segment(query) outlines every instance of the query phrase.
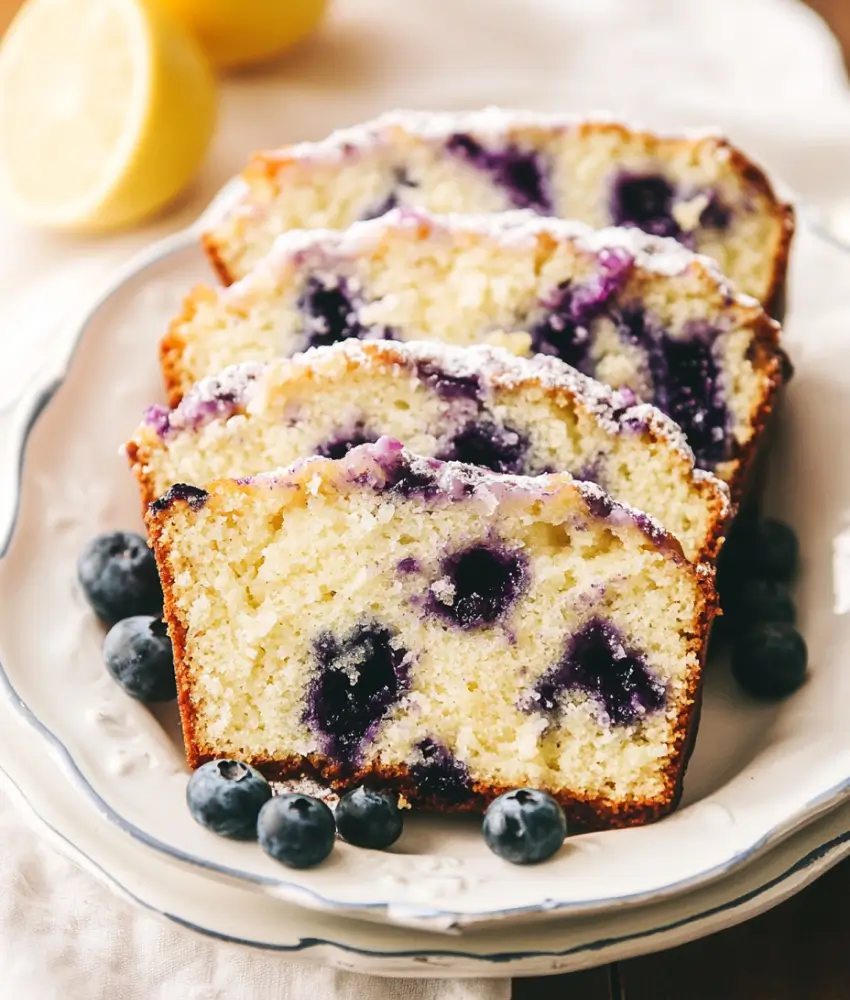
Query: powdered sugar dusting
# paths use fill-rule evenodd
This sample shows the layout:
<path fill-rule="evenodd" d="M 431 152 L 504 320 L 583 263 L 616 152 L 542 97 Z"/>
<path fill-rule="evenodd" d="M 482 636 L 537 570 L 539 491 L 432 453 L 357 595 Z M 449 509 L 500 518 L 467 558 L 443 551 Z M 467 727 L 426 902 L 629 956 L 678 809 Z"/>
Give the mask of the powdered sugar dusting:
<path fill-rule="evenodd" d="M 353 449 L 340 459 L 332 460 L 315 456 L 299 460 L 285 469 L 262 474 L 243 481 L 259 487 L 286 486 L 292 488 L 307 487 L 310 493 L 318 495 L 323 485 L 345 493 L 363 488 L 390 495 L 397 495 L 434 505 L 462 502 L 482 505 L 493 515 L 503 503 L 517 500 L 544 501 L 566 490 L 574 490 L 580 495 L 589 516 L 618 527 L 637 528 L 655 545 L 678 559 L 683 557 L 680 543 L 654 517 L 613 499 L 596 484 L 577 481 L 567 473 L 538 476 L 501 475 L 475 466 L 423 457 L 410 452 L 397 440 L 384 436 L 374 443 L 363 444 Z M 398 490 L 399 483 L 405 484 L 405 489 Z"/>
<path fill-rule="evenodd" d="M 695 253 L 671 238 L 652 236 L 635 227 L 609 227 L 597 230 L 581 222 L 541 216 L 529 210 L 515 210 L 489 214 L 447 213 L 439 216 L 423 209 L 396 208 L 379 218 L 356 222 L 345 230 L 316 229 L 287 231 L 277 238 L 272 249 L 248 275 L 221 293 L 226 302 L 251 296 L 254 290 L 278 281 L 294 266 L 324 266 L 328 268 L 368 255 L 394 234 L 414 234 L 418 240 L 460 239 L 471 234 L 495 241 L 502 246 L 513 246 L 533 251 L 542 237 L 564 244 L 573 244 L 577 250 L 605 259 L 612 253 L 619 255 L 628 254 L 634 267 L 648 273 L 674 277 L 696 268 L 704 272 L 720 294 L 747 311 L 761 308 L 755 299 L 735 293 L 711 258 Z"/>
<path fill-rule="evenodd" d="M 169 412 L 164 406 L 149 407 L 145 414 L 145 424 L 154 429 L 161 438 L 166 438 L 176 433 L 199 430 L 203 426 L 217 419 L 225 419 L 244 407 L 250 397 L 258 379 L 264 371 L 264 366 L 254 363 L 244 363 L 227 368 L 217 376 L 204 379 L 190 390 L 175 409 Z"/>
<path fill-rule="evenodd" d="M 609 433 L 646 433 L 656 440 L 663 440 L 682 455 L 691 467 L 694 463 L 694 456 L 681 430 L 676 423 L 651 404 L 638 402 L 630 389 L 616 390 L 576 370 L 557 358 L 540 355 L 524 358 L 497 346 L 481 345 L 458 347 L 439 342 L 421 341 L 378 343 L 349 340 L 329 347 L 313 348 L 294 361 L 304 367 L 322 367 L 343 356 L 351 363 L 367 367 L 399 366 L 414 371 L 424 363 L 458 381 L 478 378 L 488 395 L 500 389 L 515 389 L 538 383 L 547 392 L 566 392 Z M 274 362 L 281 372 L 293 362 Z"/>
<path fill-rule="evenodd" d="M 678 556 L 682 555 L 680 543 L 671 535 L 655 517 L 615 500 L 595 483 L 583 481 L 576 484 L 591 515 L 617 526 L 637 525 L 658 547 L 668 549 Z"/>
<path fill-rule="evenodd" d="M 483 141 L 506 141 L 514 131 L 531 129 L 557 133 L 597 125 L 618 125 L 632 132 L 651 135 L 659 139 L 684 139 L 694 141 L 712 140 L 722 142 L 722 132 L 716 128 L 698 128 L 666 133 L 650 132 L 645 125 L 635 122 L 629 124 L 607 111 L 597 111 L 585 116 L 531 111 L 488 106 L 482 109 L 462 112 L 435 112 L 400 109 L 389 111 L 368 122 L 337 130 L 323 140 L 296 144 L 264 154 L 268 160 L 277 161 L 314 159 L 329 160 L 345 159 L 359 152 L 383 145 L 393 131 L 400 130 L 429 142 L 442 142 L 456 132 L 468 133 Z"/>

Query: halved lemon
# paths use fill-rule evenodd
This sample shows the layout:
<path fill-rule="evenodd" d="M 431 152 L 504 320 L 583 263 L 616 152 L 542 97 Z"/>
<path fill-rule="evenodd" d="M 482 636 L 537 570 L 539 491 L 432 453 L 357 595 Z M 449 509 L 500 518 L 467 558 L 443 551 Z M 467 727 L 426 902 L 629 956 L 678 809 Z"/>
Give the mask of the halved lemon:
<path fill-rule="evenodd" d="M 291 48 L 312 32 L 320 21 L 328 5 L 328 0 L 163 0 L 169 8 L 196 36 L 210 59 L 218 69 L 249 65 L 269 59 Z"/>
<path fill-rule="evenodd" d="M 212 70 L 194 38 L 154 0 L 27 0 L 0 45 L 0 196 L 25 219 L 50 227 L 92 230 L 115 228 L 139 221 L 169 202 L 196 172 L 210 141 L 215 121 L 216 91 Z"/>

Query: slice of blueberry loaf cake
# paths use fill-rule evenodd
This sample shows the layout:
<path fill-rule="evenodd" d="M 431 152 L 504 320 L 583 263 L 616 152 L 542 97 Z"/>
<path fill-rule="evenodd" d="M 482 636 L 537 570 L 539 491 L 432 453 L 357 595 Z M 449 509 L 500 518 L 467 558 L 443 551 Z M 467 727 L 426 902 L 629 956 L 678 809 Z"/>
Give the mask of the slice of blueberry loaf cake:
<path fill-rule="evenodd" d="M 611 500 L 599 487 L 561 474 L 534 478 L 503 476 L 471 466 L 416 457 L 385 437 L 334 460 L 316 456 L 256 479 L 218 481 L 205 489 L 178 484 L 149 508 L 148 525 L 163 584 L 168 625 L 174 648 L 184 732 L 190 766 L 224 755 L 254 764 L 272 778 L 311 773 L 341 788 L 364 781 L 397 789 L 414 805 L 444 811 L 476 811 L 504 790 L 529 785 L 555 794 L 572 822 L 594 829 L 655 820 L 675 806 L 694 731 L 705 643 L 715 605 L 711 570 L 687 562 L 677 541 L 648 516 Z"/>
<path fill-rule="evenodd" d="M 495 472 L 528 475 L 564 471 L 595 482 L 619 500 L 653 515 L 680 540 L 687 556 L 698 561 L 715 557 L 729 509 L 728 490 L 714 475 L 694 469 L 694 459 L 678 427 L 656 409 L 586 377 L 552 357 L 519 358 L 498 347 L 453 348 L 437 343 L 394 343 L 351 340 L 259 366 L 249 362 L 196 385 L 175 410 L 153 406 L 126 449 L 146 505 L 178 482 L 202 486 L 216 479 L 251 476 L 315 453 L 336 459 L 356 445 L 386 436 L 401 440 L 417 454 L 484 466 Z"/>
<path fill-rule="evenodd" d="M 305 231 L 283 235 L 270 255 L 239 283 L 225 290 L 196 289 L 161 344 L 161 360 L 173 403 L 195 382 L 240 361 L 263 361 L 346 339 L 435 340 L 458 345 L 501 343 L 515 351 L 555 356 L 607 384 L 628 388 L 669 415 L 682 427 L 699 465 L 731 483 L 737 497 L 784 372 L 784 358 L 778 343 L 779 328 L 752 298 L 735 295 L 707 258 L 695 255 L 674 241 L 649 236 L 636 229 L 592 230 L 585 226 L 521 212 L 482 216 L 435 216 L 396 209 L 380 219 L 359 223 L 345 232 Z"/>
<path fill-rule="evenodd" d="M 398 205 L 439 212 L 498 212 L 521 207 L 544 215 L 581 220 L 595 227 L 633 226 L 653 234 L 670 237 L 714 258 L 739 289 L 757 297 L 774 316 L 780 307 L 794 222 L 792 209 L 778 200 L 762 170 L 720 136 L 705 131 L 666 137 L 617 122 L 485 109 L 478 112 L 455 114 L 394 112 L 362 126 L 337 132 L 326 140 L 257 154 L 244 173 L 245 193 L 204 240 L 208 251 L 225 284 L 244 276 L 271 247 L 276 236 L 293 228 L 344 228 L 361 219 L 375 217 Z"/>

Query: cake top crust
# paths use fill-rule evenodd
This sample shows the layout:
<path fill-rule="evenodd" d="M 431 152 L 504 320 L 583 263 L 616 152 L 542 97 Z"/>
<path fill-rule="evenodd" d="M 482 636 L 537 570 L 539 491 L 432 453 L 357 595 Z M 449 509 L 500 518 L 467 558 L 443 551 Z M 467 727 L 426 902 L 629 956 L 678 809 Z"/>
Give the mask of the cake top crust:
<path fill-rule="evenodd" d="M 381 217 L 356 222 L 344 230 L 323 229 L 291 230 L 277 237 L 272 249 L 247 276 L 229 286 L 220 293 L 226 301 L 237 300 L 260 282 L 279 276 L 291 260 L 303 261 L 312 257 L 354 258 L 369 253 L 391 232 L 417 234 L 424 239 L 450 238 L 454 235 L 471 234 L 492 239 L 500 244 L 534 249 L 541 237 L 560 243 L 571 242 L 580 250 L 600 258 L 603 263 L 638 268 L 650 273 L 670 277 L 685 273 L 689 268 L 699 268 L 729 303 L 743 309 L 761 311 L 761 305 L 751 296 L 736 292 L 722 274 L 713 259 L 694 252 L 672 238 L 651 235 L 638 228 L 612 226 L 596 229 L 582 222 L 540 215 L 528 209 L 511 210 L 498 213 L 447 213 L 438 215 L 421 208 L 400 207 L 392 209 Z"/>
<path fill-rule="evenodd" d="M 516 129 L 530 129 L 550 131 L 565 131 L 582 127 L 611 126 L 663 140 L 711 141 L 719 147 L 717 155 L 723 159 L 730 156 L 722 131 L 716 126 L 696 127 L 675 131 L 658 132 L 639 122 L 628 122 L 610 112 L 601 110 L 581 115 L 488 106 L 480 109 L 454 112 L 417 110 L 397 108 L 386 112 L 367 122 L 338 129 L 322 140 L 297 143 L 283 148 L 279 151 L 282 158 L 291 159 L 346 157 L 352 148 L 362 148 L 381 144 L 384 134 L 396 128 L 400 128 L 427 141 L 441 141 L 456 132 L 469 132 L 486 139 L 497 140 Z M 275 156 L 273 151 L 266 156 Z"/>
<path fill-rule="evenodd" d="M 446 379 L 487 395 L 487 389 L 518 389 L 533 382 L 549 393 L 564 392 L 574 397 L 610 433 L 645 433 L 663 441 L 693 467 L 695 458 L 680 427 L 652 404 L 640 402 L 630 389 L 614 389 L 545 354 L 522 358 L 497 345 L 454 346 L 434 341 L 385 342 L 350 339 L 331 345 L 313 347 L 298 355 L 273 361 L 265 365 L 247 362 L 229 367 L 216 376 L 200 380 L 173 410 L 154 405 L 146 411 L 144 423 L 164 439 L 182 431 L 196 431 L 205 425 L 243 411 L 266 380 L 295 381 L 306 371 L 337 359 L 349 364 L 364 367 L 394 365 L 425 381 Z M 710 472 L 694 469 L 695 479 L 715 478 Z"/>
<path fill-rule="evenodd" d="M 544 502 L 564 491 L 571 491 L 581 505 L 580 514 L 618 528 L 638 530 L 666 557 L 687 563 L 680 542 L 653 517 L 614 499 L 595 483 L 576 480 L 567 473 L 531 476 L 497 474 L 477 466 L 417 456 L 397 441 L 385 435 L 375 442 L 359 445 L 339 459 L 311 456 L 300 459 L 286 467 L 237 480 L 220 482 L 233 486 L 254 489 L 280 489 L 317 496 L 324 492 L 335 492 L 345 495 L 366 490 L 387 498 L 421 503 L 430 507 L 459 503 L 475 503 L 494 515 L 503 504 Z M 200 512 L 220 484 L 212 484 L 207 492 L 176 483 L 165 495 L 149 505 L 149 517 L 155 518 L 169 512 L 178 502 Z M 708 579 L 714 574 L 710 566 L 693 564 L 694 571 Z"/>

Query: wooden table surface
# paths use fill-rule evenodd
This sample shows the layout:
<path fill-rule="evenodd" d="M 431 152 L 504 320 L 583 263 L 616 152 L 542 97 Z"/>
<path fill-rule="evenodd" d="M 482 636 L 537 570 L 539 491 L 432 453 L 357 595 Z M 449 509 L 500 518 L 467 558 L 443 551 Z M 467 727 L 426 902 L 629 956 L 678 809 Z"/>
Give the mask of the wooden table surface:
<path fill-rule="evenodd" d="M 514 980 L 513 1000 L 847 1000 L 850 996 L 850 859 L 846 860 L 795 897 L 758 918 L 722 932 L 678 948 L 581 973 L 552 977 Z"/>
<path fill-rule="evenodd" d="M 512 1000 L 850 1000 L 850 858 L 796 896 L 758 918 L 685 946 L 585 972 L 553 977 L 514 980 Z M 850 70 L 850 0 L 806 0 L 831 26 L 841 44 Z"/>

